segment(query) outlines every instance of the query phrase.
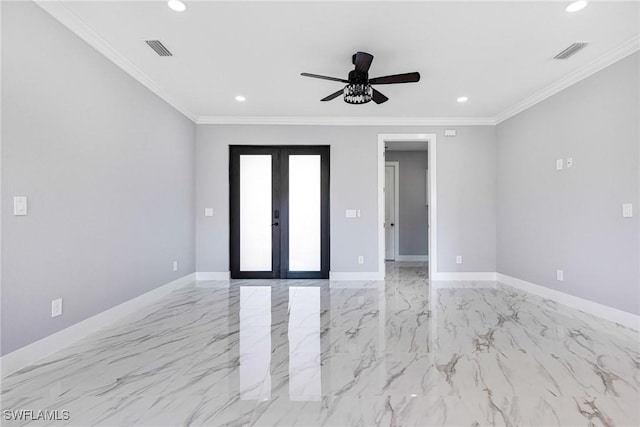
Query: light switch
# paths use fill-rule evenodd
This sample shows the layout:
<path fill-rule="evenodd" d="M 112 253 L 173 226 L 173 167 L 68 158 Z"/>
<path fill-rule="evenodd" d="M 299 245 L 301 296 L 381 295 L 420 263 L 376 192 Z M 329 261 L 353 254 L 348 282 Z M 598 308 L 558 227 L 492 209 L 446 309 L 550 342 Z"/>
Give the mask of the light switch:
<path fill-rule="evenodd" d="M 51 313 L 51 317 L 56 317 L 61 315 L 62 313 L 62 298 L 58 298 L 60 299 L 52 300 Z"/>
<path fill-rule="evenodd" d="M 14 196 L 14 215 L 17 216 L 26 216 L 27 214 L 27 197 L 25 196 Z"/>
<path fill-rule="evenodd" d="M 623 217 L 627 218 L 631 218 L 633 215 L 633 211 L 631 202 L 627 204 L 623 204 Z"/>
<path fill-rule="evenodd" d="M 213 215 L 213 208 L 205 208 L 205 213 L 204 213 L 206 217 L 212 217 Z"/>
<path fill-rule="evenodd" d="M 348 209 L 350 210 L 346 210 L 346 212 L 345 216 L 348 218 L 356 218 L 357 216 L 357 210 L 353 209 Z"/>
<path fill-rule="evenodd" d="M 557 159 L 556 162 L 556 170 L 562 170 L 563 168 L 563 159 Z"/>

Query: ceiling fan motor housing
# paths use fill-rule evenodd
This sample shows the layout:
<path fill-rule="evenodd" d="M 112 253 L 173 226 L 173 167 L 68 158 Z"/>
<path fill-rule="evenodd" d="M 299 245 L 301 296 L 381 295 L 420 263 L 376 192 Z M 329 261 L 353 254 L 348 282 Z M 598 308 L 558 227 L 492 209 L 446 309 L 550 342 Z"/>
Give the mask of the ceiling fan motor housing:
<path fill-rule="evenodd" d="M 366 72 L 358 72 L 357 70 L 353 70 L 349 72 L 348 79 L 350 84 L 367 84 L 368 82 L 368 73 Z"/>

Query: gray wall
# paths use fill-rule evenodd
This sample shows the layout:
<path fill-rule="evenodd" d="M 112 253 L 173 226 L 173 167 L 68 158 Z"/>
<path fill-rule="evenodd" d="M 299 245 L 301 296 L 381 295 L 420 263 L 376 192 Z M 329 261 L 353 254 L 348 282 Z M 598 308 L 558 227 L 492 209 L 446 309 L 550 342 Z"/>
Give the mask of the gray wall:
<path fill-rule="evenodd" d="M 639 96 L 640 54 L 636 53 L 502 123 L 497 127 L 498 157 L 498 272 L 629 312 L 640 314 L 640 257 L 639 188 L 640 184 L 639 143 L 640 104 Z M 559 172 L 555 170 L 556 159 L 573 157 L 574 167 Z M 634 218 L 623 218 L 621 204 L 634 203 Z M 556 281 L 556 269 L 564 269 L 564 282 Z"/>
<path fill-rule="evenodd" d="M 195 125 L 82 41 L 34 4 L 29 2 L 2 2 L 2 290 L 2 355 L 194 271 L 194 155 Z M 29 199 L 29 216 L 19 218 L 12 215 L 13 195 L 26 195 Z M 64 298 L 64 314 L 56 318 L 50 318 L 51 299 Z M 179 272 L 172 272 L 172 260 L 179 260 Z"/>
<path fill-rule="evenodd" d="M 496 201 L 495 162 L 496 157 L 495 128 L 491 126 L 459 126 L 457 138 L 444 138 L 442 127 L 339 126 L 197 125 L 196 194 L 197 201 L 196 262 L 197 272 L 221 272 L 229 270 L 228 145 L 297 145 L 331 145 L 331 272 L 378 272 L 378 226 L 382 224 L 377 217 L 377 176 L 378 172 L 377 149 L 378 134 L 399 133 L 436 133 L 438 137 L 437 159 L 438 207 L 438 269 L 445 272 L 470 271 L 495 271 L 495 206 Z M 345 218 L 345 209 L 361 209 L 362 217 L 355 219 Z M 214 207 L 214 217 L 204 217 L 205 207 Z M 461 265 L 455 264 L 455 254 L 463 254 L 465 263 Z M 366 257 L 363 266 L 356 263 L 359 255 Z"/>
<path fill-rule="evenodd" d="M 399 213 L 396 214 L 399 220 L 397 223 L 399 236 L 399 255 L 428 255 L 428 235 L 427 231 L 428 217 L 428 209 L 425 202 L 426 196 L 427 151 L 386 151 L 385 161 L 399 161 L 399 192 L 398 196 Z"/>

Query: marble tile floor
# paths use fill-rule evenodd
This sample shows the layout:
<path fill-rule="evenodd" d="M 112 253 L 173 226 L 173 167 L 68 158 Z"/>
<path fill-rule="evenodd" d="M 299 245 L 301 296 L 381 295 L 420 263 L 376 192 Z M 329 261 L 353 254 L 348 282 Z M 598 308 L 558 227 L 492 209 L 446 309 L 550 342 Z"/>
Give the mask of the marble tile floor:
<path fill-rule="evenodd" d="M 131 318 L 126 319 L 2 380 L 2 426 L 471 426 L 640 426 L 640 345 L 638 332 L 493 282 L 428 282 L 424 263 L 389 263 L 385 282 L 337 282 L 306 280 L 245 280 L 198 282 L 177 291 Z M 68 420 L 49 421 L 7 420 L 7 411 L 49 410 L 68 411 Z"/>

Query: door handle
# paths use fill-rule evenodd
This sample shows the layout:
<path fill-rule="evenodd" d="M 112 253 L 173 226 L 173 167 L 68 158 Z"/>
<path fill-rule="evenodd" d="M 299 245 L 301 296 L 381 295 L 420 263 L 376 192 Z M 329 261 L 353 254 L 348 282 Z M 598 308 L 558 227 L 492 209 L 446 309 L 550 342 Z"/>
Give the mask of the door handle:
<path fill-rule="evenodd" d="M 279 222 L 274 222 L 276 223 L 270 224 L 273 226 L 279 226 Z"/>
<path fill-rule="evenodd" d="M 390 226 L 393 227 L 394 227 L 394 223 L 390 223 Z"/>

